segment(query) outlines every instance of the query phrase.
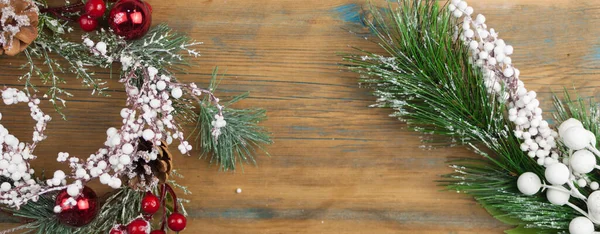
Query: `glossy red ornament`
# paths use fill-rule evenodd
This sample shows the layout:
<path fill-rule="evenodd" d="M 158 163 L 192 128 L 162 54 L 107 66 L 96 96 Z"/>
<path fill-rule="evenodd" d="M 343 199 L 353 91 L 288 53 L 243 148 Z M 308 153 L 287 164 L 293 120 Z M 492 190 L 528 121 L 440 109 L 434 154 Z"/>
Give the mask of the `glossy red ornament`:
<path fill-rule="evenodd" d="M 88 0 L 85 5 L 85 13 L 89 15 L 90 17 L 94 18 L 98 18 L 102 17 L 106 10 L 106 5 L 104 1 L 102 0 Z"/>
<path fill-rule="evenodd" d="M 168 227 L 172 230 L 178 232 L 183 230 L 186 226 L 186 220 L 185 216 L 179 213 L 174 213 L 169 216 L 167 221 L 168 223 Z"/>
<path fill-rule="evenodd" d="M 147 234 L 148 230 L 149 232 L 150 227 L 149 223 L 147 221 L 140 218 L 133 220 L 132 222 L 127 225 L 127 234 Z"/>
<path fill-rule="evenodd" d="M 83 30 L 87 32 L 95 30 L 98 25 L 98 23 L 97 19 L 93 18 L 86 14 L 84 14 L 80 16 L 78 21 L 81 28 Z"/>
<path fill-rule="evenodd" d="M 99 206 L 97 194 L 89 187 L 85 186 L 81 192 L 81 194 L 75 199 L 77 203 L 73 206 L 71 206 L 66 202 L 70 197 L 67 192 L 66 189 L 61 191 L 56 197 L 55 204 L 61 207 L 62 209 L 61 213 L 56 214 L 59 221 L 64 224 L 75 227 L 80 227 L 85 225 L 89 223 L 97 216 Z"/>
<path fill-rule="evenodd" d="M 165 234 L 167 233 L 163 230 L 155 230 L 151 232 L 149 233 L 151 234 Z"/>
<path fill-rule="evenodd" d="M 108 20 L 109 25 L 116 35 L 122 36 L 127 40 L 131 40 L 139 38 L 146 34 L 150 27 L 151 23 L 151 10 L 148 4 L 140 0 L 120 0 L 113 6 L 109 14 Z"/>
<path fill-rule="evenodd" d="M 142 211 L 146 214 L 153 214 L 157 212 L 160 208 L 160 202 L 159 198 L 151 193 L 147 193 L 145 197 L 142 199 L 141 206 Z"/>

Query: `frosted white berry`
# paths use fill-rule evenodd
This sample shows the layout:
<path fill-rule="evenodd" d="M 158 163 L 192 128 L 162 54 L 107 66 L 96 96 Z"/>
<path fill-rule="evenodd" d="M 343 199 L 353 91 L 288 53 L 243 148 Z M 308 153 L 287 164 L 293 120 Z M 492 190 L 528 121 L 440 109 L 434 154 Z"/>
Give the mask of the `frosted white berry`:
<path fill-rule="evenodd" d="M 112 178 L 110 182 L 109 181 L 109 186 L 114 189 L 117 189 L 121 187 L 122 183 L 122 181 L 118 178 Z"/>
<path fill-rule="evenodd" d="M 479 14 L 477 15 L 475 20 L 477 24 L 481 24 L 485 23 L 486 17 L 481 14 Z"/>
<path fill-rule="evenodd" d="M 95 47 L 96 47 L 96 48 L 100 54 L 105 55 L 106 55 L 107 51 L 107 44 L 104 42 L 98 42 Z"/>
<path fill-rule="evenodd" d="M 109 174 L 106 173 L 102 174 L 99 178 L 100 182 L 105 185 L 110 183 L 111 181 L 111 176 Z"/>
<path fill-rule="evenodd" d="M 460 10 L 458 9 L 453 12 L 453 16 L 457 18 L 461 17 L 463 14 L 464 13 Z"/>
<path fill-rule="evenodd" d="M 513 52 L 513 47 L 510 45 L 508 45 L 504 47 L 504 53 L 507 55 L 511 55 Z"/>
<path fill-rule="evenodd" d="M 12 186 L 11 187 L 10 183 L 6 182 L 3 182 L 0 186 L 0 190 L 4 192 L 8 191 L 10 190 Z"/>
<path fill-rule="evenodd" d="M 588 198 L 587 205 L 589 213 L 594 219 L 596 219 L 600 218 L 600 191 L 595 191 L 591 193 Z"/>
<path fill-rule="evenodd" d="M 568 168 L 565 164 L 561 163 L 556 163 L 547 167 L 545 171 L 545 177 L 548 182 L 553 185 L 562 185 L 569 181 L 570 172 Z"/>
<path fill-rule="evenodd" d="M 583 124 L 578 120 L 573 118 L 571 118 L 567 120 L 561 123 L 562 124 L 558 127 L 558 131 L 559 135 L 563 135 L 566 130 L 572 127 L 578 127 L 583 128 Z"/>
<path fill-rule="evenodd" d="M 112 127 L 108 129 L 107 130 L 107 136 L 111 137 L 115 135 L 116 133 L 117 135 L 117 129 L 113 127 Z"/>
<path fill-rule="evenodd" d="M 53 208 L 53 212 L 56 213 L 61 213 L 62 212 L 62 208 L 58 205 L 57 205 Z"/>
<path fill-rule="evenodd" d="M 514 69 L 512 67 L 508 67 L 504 69 L 503 74 L 506 77 L 510 77 L 514 75 Z"/>
<path fill-rule="evenodd" d="M 577 180 L 577 185 L 582 188 L 586 186 L 587 186 L 587 181 L 584 179 L 582 178 Z"/>
<path fill-rule="evenodd" d="M 585 217 L 581 216 L 575 218 L 570 222 L 569 227 L 569 232 L 572 234 L 591 234 L 595 231 L 594 229 L 594 225 L 591 220 Z"/>
<path fill-rule="evenodd" d="M 159 108 L 161 105 L 160 100 L 156 99 L 152 99 L 149 104 L 150 104 L 151 107 L 155 109 Z"/>
<path fill-rule="evenodd" d="M 570 197 L 570 193 L 566 191 L 565 192 L 563 187 L 559 186 L 550 186 L 546 192 L 546 196 L 549 202 L 555 205 L 557 205 L 561 206 L 567 203 Z"/>
<path fill-rule="evenodd" d="M 77 185 L 72 184 L 67 187 L 67 194 L 72 197 L 75 197 L 79 195 L 80 191 Z"/>
<path fill-rule="evenodd" d="M 154 131 L 150 129 L 145 129 L 142 134 L 142 136 L 146 141 L 150 141 L 154 139 L 155 135 Z"/>
<path fill-rule="evenodd" d="M 119 158 L 119 163 L 121 164 L 128 165 L 131 161 L 130 156 L 128 155 L 121 155 Z"/>
<path fill-rule="evenodd" d="M 469 29 L 464 32 L 464 36 L 468 38 L 472 38 L 474 35 L 474 31 L 470 29 Z"/>
<path fill-rule="evenodd" d="M 59 179 L 60 180 L 65 179 L 65 174 L 62 170 L 59 170 L 55 171 L 53 176 L 54 176 L 55 179 Z"/>
<path fill-rule="evenodd" d="M 180 98 L 183 94 L 183 92 L 181 88 L 177 87 L 171 90 L 171 95 L 172 97 L 177 99 Z"/>
<path fill-rule="evenodd" d="M 166 82 L 162 80 L 161 80 L 157 82 L 156 85 L 156 89 L 160 91 L 164 90 L 166 87 Z"/>
<path fill-rule="evenodd" d="M 598 182 L 594 181 L 590 183 L 590 188 L 593 190 L 598 190 L 600 186 L 600 184 Z"/>
<path fill-rule="evenodd" d="M 588 131 L 581 127 L 572 127 L 566 130 L 565 130 L 561 137 L 565 146 L 573 150 L 579 150 L 584 148 L 590 144 L 590 141 L 589 136 L 587 132 Z"/>
<path fill-rule="evenodd" d="M 530 196 L 535 194 L 539 191 L 542 186 L 542 184 L 540 178 L 534 173 L 530 172 L 526 172 L 522 174 L 518 178 L 517 182 L 517 186 L 520 192 L 526 195 Z"/>
<path fill-rule="evenodd" d="M 478 42 L 473 40 L 473 42 L 472 40 L 469 44 L 470 49 L 475 50 L 478 48 L 479 44 Z"/>
<path fill-rule="evenodd" d="M 579 150 L 574 153 L 569 161 L 570 164 L 574 172 L 584 174 L 588 173 L 592 171 L 596 165 L 596 159 L 592 152 L 584 149 L 583 150 Z"/>
<path fill-rule="evenodd" d="M 133 153 L 134 147 L 129 143 L 127 143 L 122 146 L 122 150 L 124 154 L 129 154 Z"/>
<path fill-rule="evenodd" d="M 464 14 L 471 15 L 474 11 L 475 10 L 471 7 L 467 7 L 468 8 L 465 8 L 464 12 L 466 13 Z"/>
<path fill-rule="evenodd" d="M 451 11 L 455 11 L 456 9 L 456 5 L 452 4 L 449 4 L 448 6 L 448 10 Z"/>

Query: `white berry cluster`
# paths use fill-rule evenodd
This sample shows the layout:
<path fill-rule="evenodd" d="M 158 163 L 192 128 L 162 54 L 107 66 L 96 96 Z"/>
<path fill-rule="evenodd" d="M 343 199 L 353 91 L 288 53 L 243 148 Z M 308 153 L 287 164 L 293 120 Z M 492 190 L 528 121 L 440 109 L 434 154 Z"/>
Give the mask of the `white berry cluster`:
<path fill-rule="evenodd" d="M 600 197 L 599 184 L 595 181 L 591 181 L 587 174 L 592 172 L 595 169 L 600 169 L 597 164 L 596 157 L 600 157 L 600 152 L 595 148 L 596 142 L 596 136 L 590 131 L 585 129 L 583 125 L 579 120 L 571 118 L 563 122 L 559 127 L 559 134 L 561 142 L 569 149 L 570 155 L 564 157 L 563 162 L 557 162 L 546 166 L 544 175 L 545 179 L 550 185 L 546 185 L 536 174 L 529 172 L 521 174 L 517 182 L 518 189 L 525 195 L 534 195 L 542 188 L 547 189 L 546 196 L 549 202 L 556 205 L 567 205 L 583 215 L 572 220 L 569 226 L 570 233 L 575 234 L 589 234 L 594 233 L 594 224 L 600 224 Z M 568 201 L 572 197 L 579 199 L 581 203 L 586 204 L 587 208 L 587 212 Z M 587 197 L 580 193 L 575 184 L 581 188 L 588 186 L 594 191 Z"/>
<path fill-rule="evenodd" d="M 100 56 L 105 59 L 108 64 L 112 63 L 114 59 L 108 52 L 108 46 L 106 42 L 100 41 L 96 43 L 86 36 L 84 36 L 83 39 L 83 44 L 88 47 L 88 48 L 94 55 L 99 56 Z"/>
<path fill-rule="evenodd" d="M 13 135 L 0 123 L 0 175 L 9 180 L 0 184 L 0 203 L 16 207 L 30 199 L 37 200 L 41 187 L 33 177 L 34 170 L 30 167 L 29 160 L 37 158 L 32 154 L 38 143 L 47 138 L 44 132 L 47 126 L 47 122 L 51 120 L 50 116 L 44 114 L 38 106 L 40 100 L 36 98 L 32 98 L 22 91 L 12 88 L 7 88 L 2 91 L 2 99 L 6 105 L 10 105 L 27 102 L 30 109 L 30 115 L 36 122 L 33 133 L 32 139 L 32 143 L 21 142 L 18 138 Z M 0 120 L 2 115 L 0 113 Z"/>
<path fill-rule="evenodd" d="M 484 83 L 490 93 L 496 94 L 501 101 L 509 101 L 509 120 L 515 124 L 516 128 L 514 132 L 515 136 L 523 141 L 521 148 L 530 157 L 536 160 L 539 165 L 549 165 L 558 161 L 559 155 L 556 146 L 557 133 L 550 128 L 548 122 L 542 118 L 542 110 L 539 106 L 540 102 L 536 97 L 536 92 L 527 90 L 519 79 L 520 71 L 513 66 L 511 56 L 514 50 L 512 46 L 506 44 L 503 40 L 498 38 L 498 33 L 492 28 L 488 30 L 485 17 L 479 13 L 475 18 L 471 17 L 473 10 L 465 1 L 453 0 L 447 7 L 455 18 L 462 18 L 462 28 L 456 27 L 455 35 L 471 50 L 473 64 L 483 70 L 484 78 Z"/>
<path fill-rule="evenodd" d="M 535 195 L 541 190 L 546 190 L 546 197 L 551 204 L 558 205 L 567 205 L 583 215 L 572 220 L 569 226 L 570 234 L 588 234 L 595 233 L 594 225 L 600 225 L 600 199 L 599 182 L 591 181 L 587 174 L 600 168 L 597 164 L 596 157 L 600 157 L 600 152 L 595 148 L 596 142 L 596 136 L 590 131 L 585 129 L 583 125 L 579 120 L 571 119 L 565 121 L 558 127 L 558 133 L 550 128 L 548 123 L 543 119 L 539 101 L 535 92 L 525 89 L 523 82 L 519 80 L 519 70 L 514 68 L 510 56 L 513 52 L 513 47 L 498 38 L 498 33 L 493 29 L 487 30 L 484 15 L 477 15 L 474 20 L 471 16 L 474 10 L 464 1 L 458 0 L 452 0 L 449 9 L 454 17 L 462 19 L 462 29 L 457 27 L 455 31 L 455 37 L 463 42 L 471 51 L 474 66 L 481 68 L 484 74 L 485 84 L 489 93 L 497 95 L 502 100 L 509 101 L 508 119 L 516 125 L 515 136 L 523 141 L 521 148 L 540 165 L 545 167 L 544 178 L 550 185 L 540 179 L 535 173 L 527 172 L 520 175 L 517 181 L 517 188 L 525 195 Z M 571 154 L 560 156 L 556 146 L 558 140 L 568 148 Z M 581 200 L 587 207 L 587 212 L 568 201 L 572 197 Z M 595 191 L 586 198 L 578 189 L 586 186 Z"/>
<path fill-rule="evenodd" d="M 211 122 L 211 124 L 213 127 L 211 133 L 214 138 L 218 139 L 218 138 L 221 133 L 221 128 L 225 127 L 226 125 L 226 121 L 225 121 L 223 116 L 218 114 L 214 116 L 215 118 L 215 120 Z"/>

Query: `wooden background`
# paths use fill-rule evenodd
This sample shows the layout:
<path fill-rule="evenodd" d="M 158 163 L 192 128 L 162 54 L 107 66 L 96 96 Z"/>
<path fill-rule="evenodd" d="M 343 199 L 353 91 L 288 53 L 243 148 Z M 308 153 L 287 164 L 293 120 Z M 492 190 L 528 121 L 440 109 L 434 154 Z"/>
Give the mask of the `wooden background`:
<path fill-rule="evenodd" d="M 419 136 L 404 129 L 404 125 L 389 116 L 390 110 L 366 108 L 374 99 L 367 90 L 357 87 L 357 75 L 346 71 L 339 66 L 341 59 L 336 53 L 352 51 L 350 45 L 377 51 L 376 46 L 359 35 L 351 34 L 349 30 L 360 30 L 356 12 L 365 2 L 361 0 L 206 0 L 187 0 L 167 1 L 149 0 L 154 10 L 154 23 L 164 22 L 206 44 L 199 47 L 203 56 L 193 61 L 200 66 L 192 68 L 190 74 L 180 74 L 179 79 L 206 84 L 213 67 L 219 65 L 228 75 L 217 95 L 225 97 L 248 90 L 252 96 L 238 107 L 260 106 L 267 109 L 269 120 L 263 123 L 273 134 L 275 143 L 268 147 L 271 157 L 261 155 L 258 159 L 258 167 L 246 166 L 244 171 L 223 172 L 196 157 L 175 156 L 175 165 L 186 178 L 179 181 L 191 190 L 187 233 L 500 233 L 508 227 L 492 218 L 468 196 L 444 191 L 435 182 L 441 174 L 451 172 L 445 163 L 448 157 L 471 155 L 469 151 L 461 149 L 420 149 Z M 560 91 L 562 86 L 575 87 L 589 94 L 597 93 L 597 72 L 600 66 L 600 1 L 534 0 L 483 0 L 472 3 L 476 11 L 486 15 L 489 26 L 496 28 L 507 42 L 515 47 L 514 62 L 520 69 L 528 88 L 537 90 L 548 112 L 550 91 Z M 107 98 L 92 96 L 71 77 L 67 86 L 76 96 L 69 100 L 67 109 L 68 121 L 59 120 L 56 114 L 49 127 L 50 138 L 38 148 L 36 167 L 52 170 L 62 167 L 55 160 L 57 152 L 62 151 L 85 157 L 102 145 L 107 127 L 119 125 L 119 111 L 124 105 L 123 87 L 113 79 L 109 83 L 112 96 Z M 23 139 L 29 138 L 31 126 L 25 107 L 17 108 L 0 107 L 5 117 L 1 122 Z M 0 83 L 12 86 L 22 86 L 15 78 L 24 71 L 17 69 L 24 59 L 0 57 Z M 100 73 L 101 77 L 108 79 L 108 73 Z M 236 187 L 244 191 L 240 194 L 235 193 Z M 15 224 L 2 224 L 1 229 Z"/>

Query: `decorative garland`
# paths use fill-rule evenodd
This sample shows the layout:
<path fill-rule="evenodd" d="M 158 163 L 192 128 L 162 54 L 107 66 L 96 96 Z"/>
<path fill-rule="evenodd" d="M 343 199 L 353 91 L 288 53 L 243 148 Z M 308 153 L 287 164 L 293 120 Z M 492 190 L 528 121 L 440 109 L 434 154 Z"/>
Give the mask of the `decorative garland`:
<path fill-rule="evenodd" d="M 344 56 L 349 68 L 361 75 L 361 84 L 371 87 L 378 98 L 376 106 L 394 108 L 394 115 L 417 131 L 431 135 L 428 142 L 437 146 L 467 145 L 483 158 L 462 158 L 449 162 L 455 172 L 446 176 L 442 183 L 449 189 L 470 194 L 497 219 L 517 227 L 506 233 L 556 233 L 593 234 L 596 225 L 600 225 L 600 206 L 599 175 L 592 170 L 600 168 L 596 161 L 600 154 L 596 147 L 600 130 L 598 123 L 599 114 L 597 105 L 591 101 L 588 107 L 580 97 L 574 100 L 565 92 L 565 102 L 554 96 L 557 113 L 554 117 L 559 124 L 555 131 L 545 119 L 535 91 L 528 91 L 520 78 L 520 72 L 512 63 L 513 48 L 500 38 L 494 28 L 488 28 L 484 15 L 473 15 L 474 9 L 464 1 L 454 0 L 441 7 L 433 0 L 420 1 L 398 0 L 398 6 L 382 9 L 371 6 L 366 24 L 378 39 L 378 44 L 389 54 L 383 55 L 360 50 L 361 54 Z"/>
<path fill-rule="evenodd" d="M 27 224 L 1 233 L 33 228 L 39 233 L 106 233 L 117 234 L 166 233 L 166 227 L 177 232 L 182 231 L 186 225 L 182 200 L 177 198 L 173 186 L 189 192 L 186 188 L 169 179 L 169 174 L 178 175 L 173 167 L 173 158 L 167 147 L 178 140 L 177 150 L 182 154 L 189 154 L 192 149 L 180 126 L 186 122 L 196 124 L 195 133 L 203 155 L 209 152 L 212 156 L 211 162 L 219 163 L 224 170 L 234 169 L 238 161 L 254 162 L 254 148 L 271 142 L 269 135 L 258 123 L 266 118 L 264 110 L 256 109 L 233 110 L 230 105 L 245 98 L 249 94 L 243 94 L 224 104 L 213 93 L 217 85 L 215 69 L 209 88 L 200 88 L 194 83 L 185 84 L 178 81 L 171 69 L 181 70 L 186 63 L 181 52 L 196 57 L 200 54 L 191 48 L 199 44 L 180 34 L 174 33 L 165 24 L 151 28 L 151 5 L 141 0 L 120 0 L 106 3 L 102 0 L 90 0 L 60 7 L 49 7 L 44 0 L 0 0 L 0 55 L 14 56 L 20 53 L 26 60 L 24 67 L 26 73 L 19 79 L 24 82 L 23 90 L 6 87 L 0 91 L 5 105 L 27 103 L 36 122 L 31 143 L 21 142 L 0 123 L 0 203 L 6 206 L 4 210 L 27 219 Z M 119 82 L 123 84 L 127 95 L 126 108 L 121 109 L 122 126 L 108 128 L 105 144 L 85 160 L 64 152 L 58 153 L 57 162 L 69 164 L 70 171 L 57 170 L 49 177 L 39 177 L 29 163 L 36 158 L 34 151 L 37 145 L 47 138 L 46 125 L 52 119 L 37 106 L 43 101 L 50 101 L 63 118 L 62 110 L 71 94 L 59 86 L 66 81 L 60 75 L 70 73 L 81 79 L 84 86 L 92 88 L 92 94 L 104 94 L 105 84 L 94 76 L 90 68 L 111 68 L 116 63 L 120 63 L 121 71 Z M 113 193 L 101 199 L 85 184 L 95 179 L 114 189 Z M 66 34 L 74 31 L 71 24 L 76 18 L 81 30 L 91 32 L 83 35 L 79 43 L 65 39 Z M 41 77 L 41 84 L 48 85 L 48 90 L 39 97 L 38 82 L 34 78 Z M 153 215 L 160 211 L 160 218 L 153 223 Z"/>

